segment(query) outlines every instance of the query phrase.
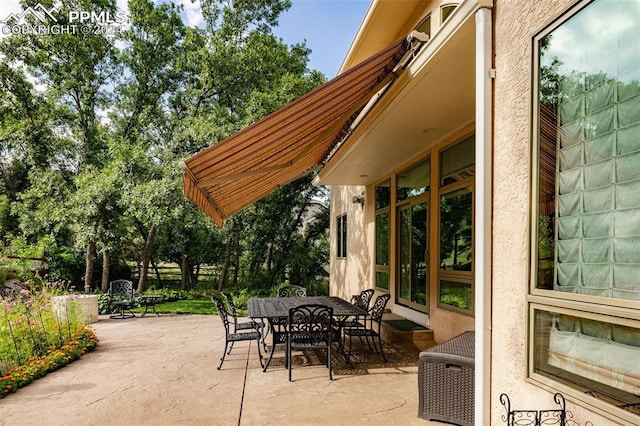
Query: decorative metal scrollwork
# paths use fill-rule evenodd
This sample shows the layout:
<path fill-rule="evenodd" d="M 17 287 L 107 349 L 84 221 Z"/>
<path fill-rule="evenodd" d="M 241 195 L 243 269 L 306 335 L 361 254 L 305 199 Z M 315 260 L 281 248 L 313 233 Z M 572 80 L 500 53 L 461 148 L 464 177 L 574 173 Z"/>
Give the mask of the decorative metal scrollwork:
<path fill-rule="evenodd" d="M 506 415 L 502 415 L 501 419 L 506 422 L 507 426 L 538 426 L 549 425 L 572 426 L 579 426 L 580 424 L 573 419 L 573 413 L 566 410 L 566 402 L 564 396 L 560 393 L 554 394 L 554 402 L 560 407 L 557 409 L 543 410 L 512 410 L 509 398 L 507 394 L 503 393 L 500 396 L 500 402 L 505 407 Z M 587 421 L 584 426 L 592 426 L 591 422 Z"/>

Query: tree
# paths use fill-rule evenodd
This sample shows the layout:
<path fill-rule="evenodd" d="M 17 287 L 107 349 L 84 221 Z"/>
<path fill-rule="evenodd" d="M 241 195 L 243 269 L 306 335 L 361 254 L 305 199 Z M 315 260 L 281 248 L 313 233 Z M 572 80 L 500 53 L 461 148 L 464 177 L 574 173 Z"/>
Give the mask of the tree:
<path fill-rule="evenodd" d="M 53 257 L 56 277 L 83 265 L 85 289 L 90 290 L 94 281 L 102 279 L 101 289 L 106 290 L 111 266 L 134 262 L 141 265 L 137 291 L 145 291 L 149 265 L 169 259 L 181 266 L 183 288 L 197 286 L 200 264 L 218 264 L 223 272 L 219 286 L 225 286 L 227 277 L 236 284 L 256 271 L 266 284 L 284 280 L 293 270 L 290 259 L 320 245 L 298 232 L 301 215 L 315 191 L 306 177 L 234 217 L 222 231 L 185 199 L 180 190 L 181 179 L 178 161 L 232 134 L 325 81 L 321 74 L 307 69 L 309 51 L 304 44 L 288 46 L 270 32 L 280 14 L 290 6 L 289 0 L 202 1 L 206 24 L 204 28 L 185 27 L 180 18 L 180 9 L 172 3 L 156 4 L 149 0 L 130 0 L 131 26 L 117 37 L 82 33 L 11 35 L 0 40 L 0 147 L 4 156 L 0 169 L 0 214 L 4 243 L 41 246 Z M 73 0 L 60 4 L 55 16 L 60 25 L 67 25 L 69 10 L 115 13 L 115 0 Z M 36 6 L 36 0 L 25 0 L 23 7 Z M 94 268 L 102 262 L 102 274 L 94 274 Z M 44 0 L 45 8 L 54 5 Z"/>

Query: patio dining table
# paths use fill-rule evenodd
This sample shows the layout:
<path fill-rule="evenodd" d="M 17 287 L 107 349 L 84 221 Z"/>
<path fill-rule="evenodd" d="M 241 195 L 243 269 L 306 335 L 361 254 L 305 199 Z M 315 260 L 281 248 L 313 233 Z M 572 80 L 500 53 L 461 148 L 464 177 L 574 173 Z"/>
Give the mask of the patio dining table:
<path fill-rule="evenodd" d="M 252 298 L 248 300 L 248 309 L 247 313 L 250 318 L 261 321 L 267 320 L 270 326 L 272 337 L 271 353 L 267 362 L 264 367 L 265 372 L 271 361 L 276 344 L 284 344 L 286 341 L 286 334 L 281 331 L 282 327 L 288 319 L 290 309 L 307 304 L 319 304 L 328 306 L 333 308 L 333 316 L 339 328 L 347 317 L 358 316 L 367 316 L 367 311 L 339 297 L 331 296 L 305 296 L 303 297 L 285 297 L 263 298 Z M 339 352 L 343 353 L 342 339 L 338 340 L 339 348 Z"/>

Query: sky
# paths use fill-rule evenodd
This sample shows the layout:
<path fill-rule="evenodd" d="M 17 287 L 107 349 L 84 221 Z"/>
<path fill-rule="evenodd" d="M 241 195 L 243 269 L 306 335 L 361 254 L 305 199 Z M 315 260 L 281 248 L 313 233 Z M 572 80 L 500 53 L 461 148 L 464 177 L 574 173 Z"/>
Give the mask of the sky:
<path fill-rule="evenodd" d="M 370 2 L 369 0 L 292 0 L 292 7 L 280 17 L 280 26 L 274 29 L 274 34 L 282 38 L 285 43 L 292 44 L 306 40 L 307 45 L 311 50 L 309 68 L 319 70 L 329 79 L 336 75 L 364 17 Z"/>
<path fill-rule="evenodd" d="M 337 73 L 351 43 L 355 36 L 369 6 L 371 0 L 292 0 L 292 7 L 281 15 L 279 21 L 279 26 L 273 29 L 274 34 L 290 45 L 306 41 L 307 46 L 311 49 L 309 68 L 318 70 L 328 78 L 334 77 Z M 184 7 L 183 19 L 187 25 L 198 25 L 202 20 L 199 3 L 188 0 L 178 0 Z"/>
<path fill-rule="evenodd" d="M 307 47 L 311 49 L 309 68 L 318 70 L 330 79 L 336 75 L 345 56 L 370 4 L 370 0 L 292 0 L 292 5 L 290 9 L 281 15 L 278 27 L 273 29 L 274 34 L 290 45 L 306 41 Z M 199 0 L 173 0 L 184 6 L 183 19 L 186 25 L 199 25 L 202 21 Z M 11 13 L 21 13 L 22 9 L 19 4 L 19 0 L 0 0 L 0 20 L 4 19 Z M 126 10 L 127 0 L 117 0 L 119 10 Z"/>

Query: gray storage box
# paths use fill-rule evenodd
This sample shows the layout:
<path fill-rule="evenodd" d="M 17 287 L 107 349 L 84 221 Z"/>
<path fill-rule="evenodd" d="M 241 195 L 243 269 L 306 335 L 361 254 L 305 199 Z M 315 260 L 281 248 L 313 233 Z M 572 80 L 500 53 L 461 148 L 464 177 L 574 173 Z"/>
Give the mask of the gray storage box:
<path fill-rule="evenodd" d="M 474 416 L 475 334 L 472 330 L 462 334 L 420 353 L 418 378 L 419 394 L 419 408 L 418 417 L 428 420 L 435 420 L 470 426 L 474 426 Z"/>

